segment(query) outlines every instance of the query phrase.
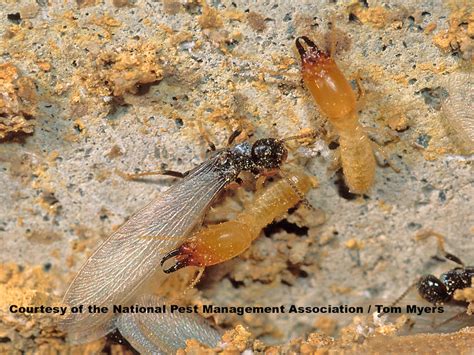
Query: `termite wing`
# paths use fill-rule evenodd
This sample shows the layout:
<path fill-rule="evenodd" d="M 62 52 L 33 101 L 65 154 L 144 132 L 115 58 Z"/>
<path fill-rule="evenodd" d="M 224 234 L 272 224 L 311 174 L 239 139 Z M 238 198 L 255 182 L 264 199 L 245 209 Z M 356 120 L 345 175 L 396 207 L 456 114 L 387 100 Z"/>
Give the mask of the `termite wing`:
<path fill-rule="evenodd" d="M 166 253 L 182 244 L 195 228 L 200 226 L 205 214 L 216 197 L 228 183 L 236 179 L 241 171 L 250 171 L 256 174 L 266 169 L 278 169 L 287 157 L 287 151 L 282 141 L 271 138 L 257 140 L 253 145 L 245 142 L 215 152 L 213 156 L 191 171 L 186 176 L 133 215 L 103 242 L 95 252 L 87 261 L 69 287 L 62 302 L 68 306 L 68 315 L 60 321 L 60 326 L 68 335 L 68 339 L 74 343 L 84 343 L 98 339 L 114 329 L 113 305 L 126 305 L 131 303 L 142 285 L 153 276 L 153 281 L 159 285 L 166 277 L 159 266 L 162 259 Z M 94 305 L 100 307 L 108 307 L 108 313 L 89 313 L 87 309 L 88 305 Z M 81 305 L 85 307 L 83 313 L 71 313 L 71 307 Z"/>
<path fill-rule="evenodd" d="M 125 313 L 120 315 L 116 321 L 116 325 L 121 334 L 135 349 L 141 353 L 162 353 L 169 354 L 174 353 L 181 348 L 186 348 L 186 339 L 195 339 L 201 343 L 211 347 L 216 347 L 221 339 L 221 335 L 219 331 L 214 328 L 202 317 L 196 314 L 187 314 L 165 312 L 163 313 Z M 165 304 L 165 303 L 160 297 L 149 295 L 144 295 L 137 298 L 137 303 L 145 307 L 154 307 Z"/>

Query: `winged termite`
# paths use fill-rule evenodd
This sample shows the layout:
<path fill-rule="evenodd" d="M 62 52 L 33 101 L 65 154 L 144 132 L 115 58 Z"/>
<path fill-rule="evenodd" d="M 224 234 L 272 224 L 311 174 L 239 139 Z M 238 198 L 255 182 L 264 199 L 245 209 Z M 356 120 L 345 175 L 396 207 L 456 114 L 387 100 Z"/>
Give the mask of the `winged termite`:
<path fill-rule="evenodd" d="M 331 316 L 337 323 L 339 327 L 344 327 L 341 332 L 349 331 L 363 338 L 376 332 L 386 334 L 410 335 L 424 333 L 450 333 L 458 331 L 463 328 L 474 325 L 473 307 L 474 303 L 474 267 L 465 265 L 459 258 L 445 250 L 444 237 L 440 234 L 431 230 L 422 230 L 415 236 L 418 241 L 431 237 L 436 237 L 438 246 L 438 254 L 435 259 L 443 261 L 449 260 L 459 265 L 451 269 L 437 277 L 431 274 L 421 276 L 414 282 L 396 299 L 365 297 L 352 301 L 352 305 L 362 307 L 370 315 L 354 317 L 347 314 Z"/>
<path fill-rule="evenodd" d="M 167 253 L 182 244 L 201 223 L 205 214 L 216 197 L 228 184 L 236 179 L 241 171 L 249 171 L 255 174 L 259 174 L 271 169 L 278 169 L 287 157 L 287 150 L 284 145 L 284 140 L 266 138 L 257 140 L 253 145 L 247 141 L 216 151 L 212 157 L 186 174 L 184 178 L 137 212 L 105 240 L 83 266 L 65 294 L 63 302 L 71 308 L 83 305 L 86 311 L 74 313 L 70 312 L 59 324 L 67 333 L 71 342 L 81 343 L 91 341 L 101 337 L 113 330 L 114 326 L 112 309 L 113 305 L 126 305 L 133 301 L 140 287 L 153 275 L 155 282 L 161 283 L 166 275 L 159 268 L 160 262 Z M 108 307 L 109 312 L 95 313 L 87 312 L 88 304 L 100 307 Z M 296 139 L 301 137 L 290 137 Z"/>
<path fill-rule="evenodd" d="M 116 321 L 116 325 L 121 334 L 135 349 L 141 353 L 164 353 L 168 354 L 175 353 L 178 349 L 186 347 L 186 339 L 194 339 L 205 345 L 212 347 L 216 347 L 221 337 L 220 332 L 214 328 L 202 317 L 195 314 L 166 312 L 150 313 L 125 313 L 120 315 Z M 165 304 L 163 300 L 156 296 L 148 295 L 144 295 L 137 298 L 136 302 L 145 307 L 154 307 L 161 306 Z"/>
<path fill-rule="evenodd" d="M 470 312 L 468 306 L 469 303 L 467 298 L 459 297 L 465 290 L 472 289 L 472 281 L 474 277 L 474 266 L 467 266 L 456 256 L 446 251 L 444 245 L 444 237 L 440 234 L 431 230 L 423 230 L 416 235 L 416 240 L 421 240 L 430 237 L 436 237 L 438 244 L 438 252 L 443 259 L 451 261 L 459 265 L 442 274 L 439 278 L 431 274 L 425 275 L 420 277 L 388 307 L 389 311 L 395 309 L 413 310 L 412 315 L 413 324 L 407 330 L 411 333 L 426 331 L 433 332 L 439 332 L 456 331 L 466 326 L 470 326 L 474 325 L 474 316 Z M 416 290 L 423 303 L 418 300 L 407 304 L 407 295 Z M 406 302 L 402 306 L 402 301 Z M 388 312 L 384 310 L 382 314 Z"/>

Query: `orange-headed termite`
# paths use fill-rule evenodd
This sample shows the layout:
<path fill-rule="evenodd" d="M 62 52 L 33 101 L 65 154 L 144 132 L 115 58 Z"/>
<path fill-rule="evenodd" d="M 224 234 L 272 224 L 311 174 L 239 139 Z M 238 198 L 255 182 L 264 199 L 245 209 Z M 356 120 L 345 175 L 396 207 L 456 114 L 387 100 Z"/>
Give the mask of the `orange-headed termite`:
<path fill-rule="evenodd" d="M 162 264 L 172 257 L 176 256 L 176 263 L 164 271 L 169 273 L 186 266 L 195 266 L 204 267 L 220 263 L 230 259 L 244 252 L 260 234 L 263 228 L 275 219 L 280 217 L 296 204 L 303 199 L 305 194 L 315 185 L 315 180 L 302 173 L 293 172 L 293 173 L 261 191 L 252 202 L 246 205 L 241 213 L 233 220 L 205 227 L 190 238 L 178 248 L 172 251 L 162 260 Z"/>
<path fill-rule="evenodd" d="M 249 171 L 255 174 L 263 173 L 267 170 L 278 169 L 286 159 L 288 153 L 283 140 L 266 138 L 257 140 L 253 145 L 246 141 L 214 152 L 212 157 L 184 175 L 183 179 L 161 194 L 154 200 L 134 214 L 102 243 L 81 269 L 66 292 L 63 302 L 71 308 L 94 306 L 101 307 L 108 307 L 109 312 L 70 312 L 60 325 L 67 333 L 70 341 L 80 343 L 91 341 L 101 337 L 114 329 L 113 314 L 112 310 L 114 305 L 128 305 L 138 294 L 139 288 L 153 275 L 158 283 L 164 282 L 165 275 L 159 268 L 160 262 L 167 253 L 182 244 L 201 223 L 205 214 L 216 197 L 228 184 L 236 179 L 241 171 Z M 300 138 L 292 137 L 285 140 Z"/>
<path fill-rule="evenodd" d="M 321 50 L 308 38 L 304 36 L 296 39 L 296 46 L 301 56 L 303 81 L 315 100 L 321 111 L 325 115 L 337 132 L 339 136 L 340 154 L 343 171 L 346 183 L 352 193 L 361 194 L 368 192 L 374 181 L 376 162 L 371 141 L 358 121 L 355 95 L 350 85 L 334 61 L 329 54 Z M 301 41 L 305 42 L 306 48 L 302 45 Z"/>

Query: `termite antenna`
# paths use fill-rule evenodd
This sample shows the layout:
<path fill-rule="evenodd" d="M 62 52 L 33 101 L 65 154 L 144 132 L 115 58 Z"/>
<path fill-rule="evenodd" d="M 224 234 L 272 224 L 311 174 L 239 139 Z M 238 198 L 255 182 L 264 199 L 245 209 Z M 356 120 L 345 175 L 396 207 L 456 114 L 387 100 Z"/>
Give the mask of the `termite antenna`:
<path fill-rule="evenodd" d="M 282 139 L 281 141 L 284 142 L 306 138 L 315 138 L 321 135 L 320 134 L 317 130 L 312 130 L 311 132 L 305 133 L 298 135 L 290 136 Z"/>
<path fill-rule="evenodd" d="M 437 232 L 430 229 L 426 230 L 423 230 L 419 232 L 415 235 L 415 239 L 419 241 L 419 240 L 423 240 L 428 238 L 430 237 L 434 237 L 437 239 L 438 249 L 438 253 L 442 255 L 445 258 L 458 264 L 462 266 L 465 266 L 464 262 L 461 259 L 445 250 L 445 237 L 441 234 Z"/>
<path fill-rule="evenodd" d="M 286 174 L 281 171 L 279 173 L 281 177 L 285 179 L 289 185 L 299 198 L 303 205 L 310 210 L 315 210 L 315 209 L 309 202 L 306 198 L 305 196 L 299 189 L 296 185 Z"/>
<path fill-rule="evenodd" d="M 189 286 L 188 289 L 190 289 L 194 288 L 201 279 L 203 275 L 205 269 L 204 267 L 200 267 L 198 270 L 198 272 L 195 277 L 194 279 Z"/>

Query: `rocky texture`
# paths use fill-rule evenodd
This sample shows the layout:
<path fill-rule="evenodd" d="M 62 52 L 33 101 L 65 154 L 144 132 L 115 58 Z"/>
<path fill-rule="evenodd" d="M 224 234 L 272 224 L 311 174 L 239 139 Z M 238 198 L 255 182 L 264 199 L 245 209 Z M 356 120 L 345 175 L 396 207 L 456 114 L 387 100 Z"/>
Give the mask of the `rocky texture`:
<path fill-rule="evenodd" d="M 22 77 L 17 68 L 10 63 L 0 64 L 0 90 L 1 94 L 0 101 L 0 141 L 4 141 L 15 137 L 33 133 L 35 124 L 34 117 L 36 113 L 36 90 L 33 81 L 26 77 Z"/>

